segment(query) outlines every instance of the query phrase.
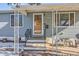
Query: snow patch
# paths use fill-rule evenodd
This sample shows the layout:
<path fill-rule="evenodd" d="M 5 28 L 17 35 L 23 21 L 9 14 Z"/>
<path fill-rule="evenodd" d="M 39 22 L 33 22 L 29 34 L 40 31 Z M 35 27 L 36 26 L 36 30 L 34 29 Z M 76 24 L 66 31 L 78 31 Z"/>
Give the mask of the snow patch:
<path fill-rule="evenodd" d="M 1 29 L 7 25 L 9 23 L 7 22 L 0 22 L 0 29 Z"/>

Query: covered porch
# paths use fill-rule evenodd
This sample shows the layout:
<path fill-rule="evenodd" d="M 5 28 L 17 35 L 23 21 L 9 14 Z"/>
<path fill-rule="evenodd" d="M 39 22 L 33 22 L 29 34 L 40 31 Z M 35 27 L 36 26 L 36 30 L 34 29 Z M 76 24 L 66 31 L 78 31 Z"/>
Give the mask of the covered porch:
<path fill-rule="evenodd" d="M 79 31 L 78 25 L 79 27 L 78 22 L 79 13 L 78 15 L 79 10 L 79 8 L 78 4 L 66 4 L 62 5 L 47 5 L 31 6 L 22 6 L 19 8 L 15 8 L 14 10 L 10 10 L 14 12 L 14 14 L 18 16 L 16 20 L 15 21 L 13 29 L 14 29 L 14 36 L 13 38 L 14 42 L 13 40 L 14 45 L 13 50 L 17 55 L 20 55 L 20 51 L 21 53 L 22 51 L 21 56 L 23 52 L 25 56 L 26 55 L 33 55 L 31 54 L 35 53 L 37 54 L 33 54 L 36 56 L 37 55 L 53 55 L 51 56 L 56 55 L 78 55 L 79 52 L 77 51 L 79 50 L 78 47 L 79 49 L 78 45 L 76 47 L 76 43 L 78 44 L 78 40 L 77 42 L 74 41 L 79 39 L 77 37 L 76 39 L 76 34 L 78 34 L 79 33 L 78 29 Z M 32 29 L 32 38 L 28 40 L 28 43 L 25 43 L 29 46 L 24 46 L 25 42 L 25 36 L 24 36 L 26 29 Z M 19 23 L 19 14 L 22 14 L 24 17 L 23 21 L 23 25 L 21 28 L 19 25 L 20 21 Z M 46 29 L 44 25 L 44 24 L 46 24 Z M 39 54 L 40 51 L 39 50 L 43 51 L 40 53 Z M 38 53 L 36 53 L 37 51 Z M 7 45 L 7 42 L 6 43 Z M 69 52 L 71 53 L 68 53 Z"/>
<path fill-rule="evenodd" d="M 51 13 L 51 17 L 52 23 L 51 22 L 52 27 L 51 25 L 52 32 L 51 30 L 52 34 L 52 38 L 48 39 L 48 40 L 52 45 L 52 50 L 53 52 L 53 47 L 56 47 L 55 50 L 59 49 L 57 48 L 61 46 L 61 44 L 63 44 L 63 45 L 65 49 L 65 47 L 69 47 L 70 49 L 71 45 L 70 47 L 69 44 L 72 44 L 72 42 L 71 43 L 67 43 L 68 45 L 64 44 L 63 43 L 64 43 L 64 41 L 62 42 L 56 42 L 57 37 L 58 39 L 59 37 L 59 41 L 61 41 L 61 39 L 65 39 L 64 40 L 68 38 L 69 39 L 68 42 L 72 41 L 73 41 L 73 44 L 74 46 L 75 44 L 75 40 L 77 40 L 76 35 L 78 32 L 78 23 L 75 23 L 78 21 L 76 19 L 78 18 L 75 16 L 78 16 L 77 11 L 78 13 L 79 8 L 78 10 L 79 6 L 78 8 L 77 4 L 73 4 L 73 7 L 71 3 L 71 5 L 67 5 L 63 4 L 65 5 L 53 6 L 49 6 L 51 5 L 45 6 L 47 5 L 43 6 L 45 5 L 37 6 L 33 6 L 25 8 L 23 5 L 24 8 L 19 9 L 19 10 L 22 14 L 22 10 L 26 11 L 23 13 L 27 12 L 28 15 L 29 12 L 36 13 L 43 13 L 45 16 L 46 11 L 47 13 Z M 60 25 L 62 24 L 58 25 L 56 24 L 59 24 L 58 16 L 58 14 L 60 14 L 59 17 L 61 14 L 61 16 L 65 14 L 66 15 L 68 15 L 68 21 L 64 24 L 66 25 Z M 63 20 L 62 22 L 60 17 L 59 20 L 60 18 L 60 23 L 63 22 Z M 54 40 L 55 42 L 56 45 L 54 46 Z M 68 31 L 72 29 L 75 29 L 71 31 Z M 66 34 L 61 33 L 63 32 Z M 19 8 L 16 9 L 17 11 L 18 9 Z M 48 38 L 47 35 L 46 37 Z M 64 15 L 63 17 L 65 17 Z M 56 37 L 56 39 L 54 38 Z M 77 47 L 76 49 L 78 49 Z"/>

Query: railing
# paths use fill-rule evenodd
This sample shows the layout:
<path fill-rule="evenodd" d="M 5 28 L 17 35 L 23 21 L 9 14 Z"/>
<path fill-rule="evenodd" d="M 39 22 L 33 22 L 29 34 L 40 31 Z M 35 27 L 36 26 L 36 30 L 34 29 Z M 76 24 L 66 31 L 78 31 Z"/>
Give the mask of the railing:
<path fill-rule="evenodd" d="M 71 52 L 66 51 L 62 52 L 64 51 L 58 49 L 59 46 L 60 48 L 63 47 L 64 48 L 65 47 L 69 47 L 69 49 L 74 50 L 70 48 L 73 47 L 71 48 L 75 48 L 78 49 L 79 45 L 79 40 L 76 36 L 78 33 L 79 35 L 79 25 L 78 27 L 79 23 L 78 21 L 76 24 L 76 26 L 68 26 L 67 28 L 66 27 L 61 27 L 63 26 L 57 27 L 57 31 L 59 31 L 55 33 L 58 35 L 59 39 L 59 41 L 55 43 L 58 45 L 54 47 L 57 47 L 57 51 L 60 51 L 55 53 L 57 54 L 60 53 L 61 55 L 74 56 L 79 56 L 79 53 L 74 53 L 73 51 Z M 64 30 L 60 31 L 59 29 L 60 27 L 60 29 L 65 28 Z M 60 42 L 61 40 L 62 39 L 65 41 Z M 63 46 L 59 45 L 61 44 L 63 44 Z M 65 45 L 66 42 L 67 45 Z M 67 38 L 67 42 L 66 40 Z M 76 39 L 76 43 L 75 41 Z M 77 43 L 77 47 L 76 45 Z M 63 42 L 64 43 L 62 43 L 62 42 Z"/>

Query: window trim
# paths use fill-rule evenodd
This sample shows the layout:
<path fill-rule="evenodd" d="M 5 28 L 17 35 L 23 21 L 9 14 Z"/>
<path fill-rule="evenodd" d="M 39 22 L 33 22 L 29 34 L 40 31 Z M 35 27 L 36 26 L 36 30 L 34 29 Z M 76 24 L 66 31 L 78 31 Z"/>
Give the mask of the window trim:
<path fill-rule="evenodd" d="M 59 14 L 59 22 L 60 20 L 60 14 L 68 14 L 69 16 L 69 25 L 71 28 L 70 21 L 70 13 L 73 13 L 74 15 L 74 25 L 72 26 L 75 26 L 75 12 L 58 12 L 53 14 L 56 15 L 54 14 Z M 55 28 L 56 26 L 59 27 L 68 27 L 66 26 L 57 26 L 57 15 L 56 16 L 56 20 L 55 25 L 56 23 Z"/>
<path fill-rule="evenodd" d="M 18 15 L 22 15 L 22 26 L 19 26 L 19 28 L 25 27 L 24 26 L 24 18 L 22 14 L 18 14 Z M 10 14 L 10 27 L 13 28 L 15 27 L 13 26 L 11 26 L 11 16 L 13 15 L 17 15 L 15 14 Z M 19 20 L 19 17 L 18 18 Z"/>
<path fill-rule="evenodd" d="M 34 36 L 35 35 L 40 35 L 40 36 L 44 34 L 43 25 L 44 27 L 43 22 L 44 24 L 43 13 L 33 13 L 33 32 L 32 30 Z M 40 34 L 35 34 L 34 31 L 34 21 L 35 17 L 34 16 L 36 15 L 41 15 L 42 19 L 42 33 Z"/>

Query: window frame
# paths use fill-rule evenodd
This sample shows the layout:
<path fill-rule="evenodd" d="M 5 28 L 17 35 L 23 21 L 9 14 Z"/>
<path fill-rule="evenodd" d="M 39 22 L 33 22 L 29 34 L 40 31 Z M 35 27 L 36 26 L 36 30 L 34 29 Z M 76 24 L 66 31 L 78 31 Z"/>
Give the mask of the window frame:
<path fill-rule="evenodd" d="M 55 20 L 56 21 L 55 24 L 55 26 L 60 27 L 62 27 L 59 25 L 56 24 L 60 23 L 60 14 L 68 14 L 69 18 L 68 21 L 69 19 L 69 25 L 68 26 L 72 26 L 73 25 L 70 25 L 70 14 L 73 13 L 74 15 L 74 25 L 73 26 L 75 26 L 75 12 L 58 12 L 53 14 L 55 15 Z M 57 14 L 59 15 L 59 22 L 57 22 Z M 68 27 L 66 26 L 62 26 L 63 27 Z"/>
<path fill-rule="evenodd" d="M 44 23 L 43 19 L 44 21 L 43 17 L 43 13 L 33 13 L 33 32 L 32 30 L 33 34 L 34 35 L 38 35 L 42 36 L 44 34 L 43 25 L 44 27 L 43 23 Z M 35 15 L 41 15 L 42 19 L 42 33 L 40 34 L 35 34 L 34 31 L 34 23 Z"/>
<path fill-rule="evenodd" d="M 19 28 L 23 27 L 24 25 L 23 15 L 22 14 L 18 14 L 18 15 L 22 15 L 22 26 L 19 26 Z M 11 16 L 13 15 L 17 15 L 15 14 L 10 14 L 10 27 L 14 28 L 13 27 L 15 26 L 11 26 Z M 14 17 L 15 19 L 15 16 Z M 18 18 L 19 20 L 19 17 Z M 15 21 L 15 20 L 14 19 L 14 21 Z M 16 27 L 17 27 L 17 26 L 16 25 Z"/>
<path fill-rule="evenodd" d="M 59 13 L 59 25 L 57 26 L 66 26 L 67 24 L 63 25 L 60 23 L 64 20 L 62 18 L 61 20 L 61 15 L 67 15 L 68 16 L 67 20 L 68 20 L 68 25 L 69 27 L 70 23 L 69 19 L 70 17 L 68 13 L 62 13 L 64 14 Z"/>

